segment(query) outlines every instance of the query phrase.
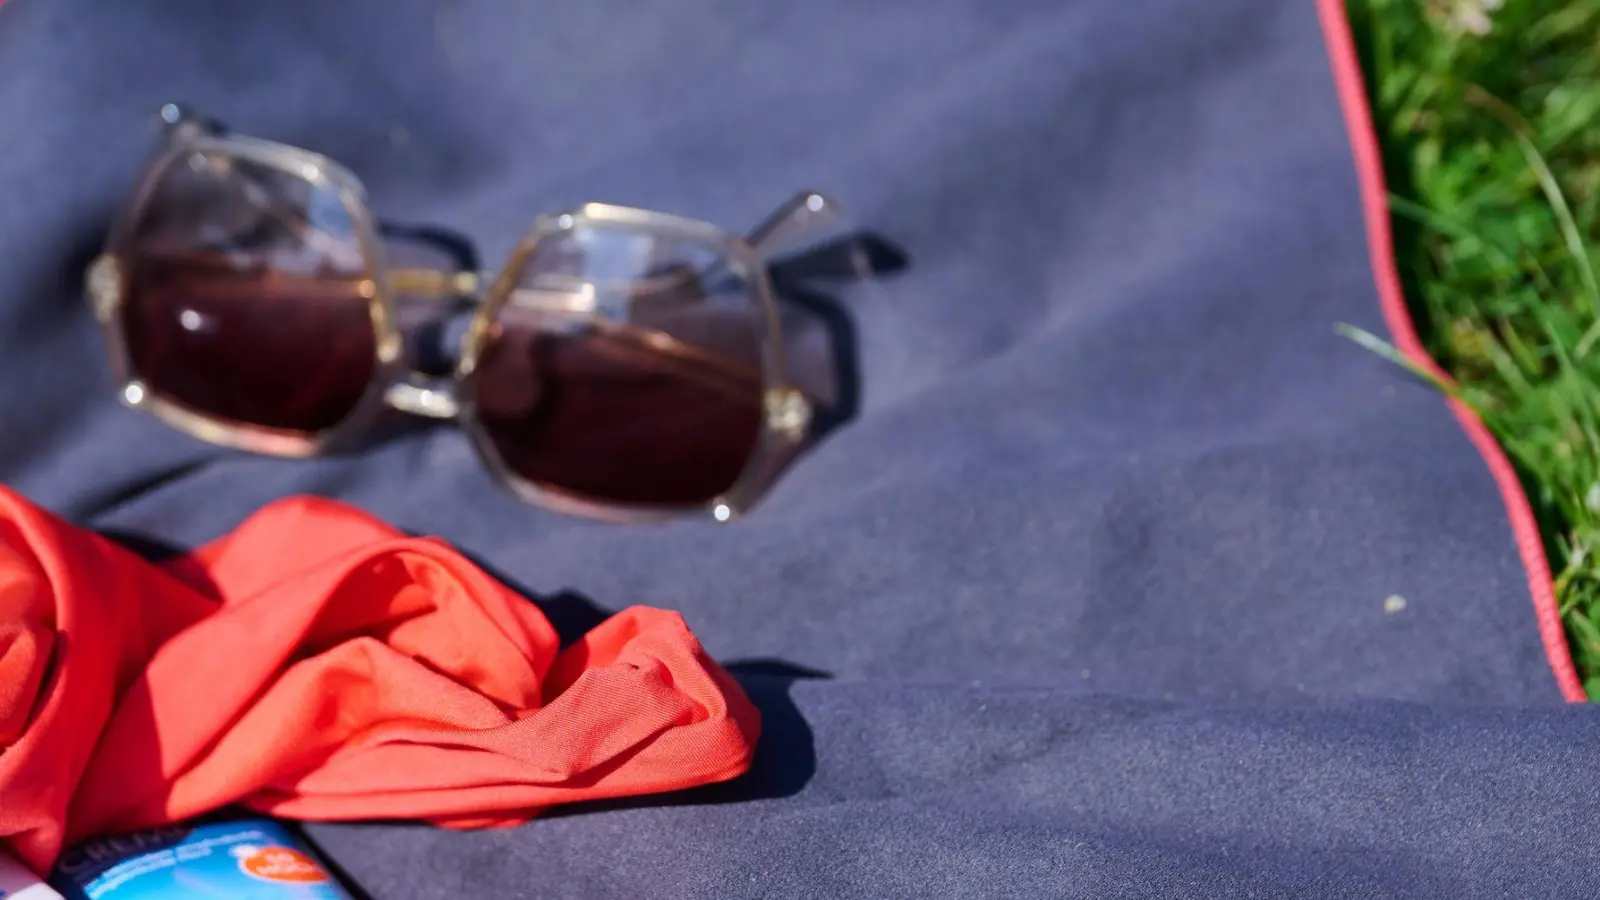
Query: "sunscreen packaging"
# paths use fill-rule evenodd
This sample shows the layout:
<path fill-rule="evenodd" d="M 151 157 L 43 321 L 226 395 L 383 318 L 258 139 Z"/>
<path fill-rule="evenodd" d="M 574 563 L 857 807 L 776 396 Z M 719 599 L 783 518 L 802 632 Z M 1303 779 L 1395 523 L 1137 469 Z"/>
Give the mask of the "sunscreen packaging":
<path fill-rule="evenodd" d="M 64 854 L 50 880 L 67 900 L 153 900 L 157 898 L 202 898 L 216 900 L 352 900 L 302 840 L 287 825 L 268 819 L 251 818 L 168 827 L 152 831 L 90 840 Z M 34 900 L 33 895 L 16 895 L 23 900 Z"/>

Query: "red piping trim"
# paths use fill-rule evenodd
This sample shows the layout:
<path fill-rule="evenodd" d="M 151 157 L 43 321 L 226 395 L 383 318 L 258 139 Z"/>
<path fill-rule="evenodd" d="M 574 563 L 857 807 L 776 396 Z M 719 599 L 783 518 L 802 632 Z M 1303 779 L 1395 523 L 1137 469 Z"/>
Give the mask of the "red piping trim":
<path fill-rule="evenodd" d="M 1396 347 L 1408 357 L 1440 377 L 1448 377 L 1424 349 L 1406 306 L 1394 257 L 1386 189 L 1379 150 L 1360 67 L 1343 0 L 1318 0 L 1317 4 L 1339 98 L 1348 129 L 1360 185 L 1372 265 L 1385 322 Z M 1551 670 L 1565 700 L 1583 703 L 1587 698 L 1572 661 L 1543 544 L 1530 503 L 1508 458 L 1481 420 L 1465 405 L 1451 398 L 1448 403 L 1465 432 L 1485 460 L 1500 491 L 1527 576 L 1539 632 Z"/>

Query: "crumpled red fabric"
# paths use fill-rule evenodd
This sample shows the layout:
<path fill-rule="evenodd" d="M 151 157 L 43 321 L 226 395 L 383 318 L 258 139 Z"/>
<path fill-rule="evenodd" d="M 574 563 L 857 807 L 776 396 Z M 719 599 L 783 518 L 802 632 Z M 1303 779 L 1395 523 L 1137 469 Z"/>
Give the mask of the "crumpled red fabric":
<path fill-rule="evenodd" d="M 410 538 L 350 506 L 300 496 L 270 504 L 217 541 L 159 567 L 0 488 L 0 845 L 40 872 L 50 868 L 63 846 L 86 836 L 163 825 L 232 804 L 300 820 L 418 819 L 459 827 L 521 823 L 553 804 L 677 789 L 732 778 L 748 769 L 759 729 L 759 714 L 731 677 L 704 653 L 677 613 L 639 607 L 616 614 L 567 649 L 538 609 L 439 540 Z"/>

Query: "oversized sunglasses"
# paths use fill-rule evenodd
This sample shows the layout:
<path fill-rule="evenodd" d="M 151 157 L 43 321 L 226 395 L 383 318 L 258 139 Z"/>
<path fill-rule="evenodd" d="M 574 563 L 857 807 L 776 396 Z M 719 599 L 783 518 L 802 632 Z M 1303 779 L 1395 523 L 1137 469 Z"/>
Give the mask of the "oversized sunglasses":
<path fill-rule="evenodd" d="M 526 501 L 564 512 L 625 522 L 704 513 L 726 522 L 756 501 L 801 447 L 812 418 L 812 402 L 788 378 L 773 287 L 766 271 L 767 252 L 833 217 L 835 206 L 820 193 L 802 192 L 743 239 L 709 224 L 651 211 L 595 203 L 539 219 L 497 275 L 399 263 L 384 244 L 361 182 L 341 165 L 305 149 L 226 132 L 174 105 L 161 108 L 167 138 L 149 162 L 86 278 L 90 302 L 106 334 L 122 401 L 204 441 L 285 458 L 312 456 L 351 442 L 387 410 L 460 423 L 495 480 Z M 464 304 L 466 324 L 452 370 L 431 374 L 416 370 L 402 324 L 415 302 Z"/>

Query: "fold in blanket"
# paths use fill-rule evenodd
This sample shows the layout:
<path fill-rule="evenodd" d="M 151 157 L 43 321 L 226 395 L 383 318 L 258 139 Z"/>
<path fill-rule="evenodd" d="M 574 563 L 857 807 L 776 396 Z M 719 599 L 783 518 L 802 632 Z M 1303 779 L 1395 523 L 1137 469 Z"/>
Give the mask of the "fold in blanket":
<path fill-rule="evenodd" d="M 266 506 L 224 538 L 159 568 L 0 489 L 0 823 L 0 840 L 37 871 L 48 868 L 64 844 L 97 833 L 165 824 L 235 803 L 285 817 L 316 820 L 420 818 L 455 827 L 519 822 L 554 804 L 667 790 L 729 779 L 749 767 L 760 716 L 731 677 L 708 658 L 677 614 L 645 608 L 624 610 L 563 651 L 553 626 L 537 609 L 439 540 L 409 538 L 348 506 L 300 496 Z"/>

